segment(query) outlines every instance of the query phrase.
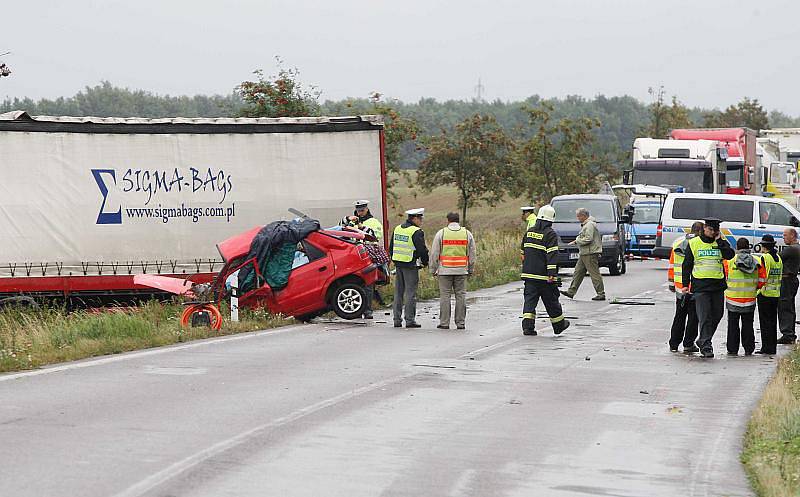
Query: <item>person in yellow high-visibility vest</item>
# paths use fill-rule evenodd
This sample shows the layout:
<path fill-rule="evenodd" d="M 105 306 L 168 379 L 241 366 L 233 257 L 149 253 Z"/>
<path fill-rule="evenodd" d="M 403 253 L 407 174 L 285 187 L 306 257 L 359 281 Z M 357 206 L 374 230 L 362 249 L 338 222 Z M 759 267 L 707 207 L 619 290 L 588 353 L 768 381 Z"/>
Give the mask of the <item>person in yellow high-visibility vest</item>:
<path fill-rule="evenodd" d="M 422 326 L 416 322 L 416 293 L 419 281 L 419 269 L 429 264 L 429 253 L 425 244 L 424 233 L 421 228 L 424 212 L 424 208 L 406 210 L 408 218 L 402 225 L 395 227 L 390 244 L 390 257 L 396 268 L 395 277 L 395 290 L 393 306 L 393 313 L 394 327 L 401 327 L 404 314 L 405 318 L 406 328 L 418 328 Z"/>
<path fill-rule="evenodd" d="M 522 215 L 522 219 L 526 224 L 526 230 L 531 228 L 535 225 L 537 218 L 536 212 L 536 208 L 532 206 L 521 206 Z"/>
<path fill-rule="evenodd" d="M 451 295 L 455 294 L 455 313 L 454 320 L 457 329 L 465 329 L 465 320 L 467 308 L 466 299 L 466 284 L 468 275 L 473 273 L 476 261 L 476 247 L 472 233 L 459 224 L 460 218 L 458 213 L 452 212 L 447 214 L 448 226 L 438 231 L 432 243 L 430 255 L 430 271 L 438 280 L 440 296 L 440 302 L 439 329 L 449 329 L 451 310 Z"/>
<path fill-rule="evenodd" d="M 759 262 L 752 254 L 749 239 L 742 237 L 737 240 L 735 257 L 729 261 L 723 261 L 727 283 L 725 294 L 726 307 L 728 315 L 727 340 L 726 344 L 728 355 L 736 356 L 738 353 L 740 341 L 746 356 L 752 355 L 755 349 L 754 320 L 758 290 L 762 284 L 759 277 Z"/>
<path fill-rule="evenodd" d="M 691 226 L 691 232 L 675 240 L 669 260 L 668 280 L 670 285 L 670 290 L 676 292 L 676 309 L 671 328 L 669 343 L 671 352 L 678 352 L 678 347 L 683 343 L 683 353 L 688 354 L 700 351 L 694 343 L 698 336 L 698 321 L 694 299 L 691 293 L 687 294 L 682 293 L 682 266 L 686 253 L 689 249 L 689 241 L 693 238 L 702 234 L 704 227 L 703 222 L 697 221 Z"/>
<path fill-rule="evenodd" d="M 381 221 L 374 217 L 369 208 L 369 200 L 358 200 L 354 202 L 354 215 L 345 217 L 341 222 L 341 226 L 352 226 L 376 238 L 376 242 L 379 246 L 383 244 L 383 225 Z M 366 292 L 366 304 L 363 316 L 366 319 L 373 319 L 373 315 L 372 304 L 377 292 L 374 285 L 370 285 L 365 288 Z M 381 269 L 386 271 L 386 268 Z"/>
<path fill-rule="evenodd" d="M 730 260 L 735 256 L 735 252 L 725 238 L 721 236 L 720 226 L 721 220 L 717 218 L 705 218 L 703 234 L 690 240 L 689 247 L 682 264 L 681 283 L 681 292 L 685 294 L 693 293 L 699 325 L 699 337 L 696 343 L 703 358 L 714 358 L 712 340 L 718 325 L 724 314 L 724 291 L 727 287 L 725 279 L 723 260 Z"/>
<path fill-rule="evenodd" d="M 776 355 L 779 304 L 781 293 L 781 286 L 783 271 L 783 262 L 776 249 L 776 243 L 773 236 L 765 233 L 762 237 L 760 244 L 762 248 L 759 280 L 764 285 L 760 288 L 757 300 L 761 339 L 761 349 L 755 352 L 759 354 Z"/>

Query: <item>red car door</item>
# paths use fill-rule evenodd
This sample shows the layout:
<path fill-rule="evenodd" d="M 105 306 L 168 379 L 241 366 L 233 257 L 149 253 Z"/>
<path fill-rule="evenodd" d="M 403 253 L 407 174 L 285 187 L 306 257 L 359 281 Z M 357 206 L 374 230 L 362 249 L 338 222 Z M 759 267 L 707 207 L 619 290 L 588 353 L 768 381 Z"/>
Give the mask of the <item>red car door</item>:
<path fill-rule="evenodd" d="M 334 277 L 334 267 L 332 257 L 307 239 L 301 242 L 310 262 L 295 268 L 291 271 L 286 287 L 274 293 L 280 313 L 290 315 L 299 315 L 314 312 L 327 306 L 324 293 L 329 281 Z"/>

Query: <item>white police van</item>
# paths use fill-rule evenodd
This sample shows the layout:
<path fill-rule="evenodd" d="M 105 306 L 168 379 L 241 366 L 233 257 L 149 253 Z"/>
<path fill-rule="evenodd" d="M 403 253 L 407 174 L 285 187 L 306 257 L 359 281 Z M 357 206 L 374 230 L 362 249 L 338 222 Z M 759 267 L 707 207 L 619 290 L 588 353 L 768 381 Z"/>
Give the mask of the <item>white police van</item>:
<path fill-rule="evenodd" d="M 653 253 L 656 257 L 668 258 L 673 244 L 678 237 L 689 232 L 692 224 L 705 218 L 712 217 L 722 219 L 721 232 L 734 248 L 739 237 L 748 238 L 758 253 L 760 249 L 759 241 L 763 235 L 768 234 L 774 236 L 779 246 L 783 245 L 783 229 L 800 227 L 800 212 L 783 199 L 757 196 L 697 193 L 676 193 L 668 195 L 661 216 L 661 221 L 657 232 L 656 247 Z"/>

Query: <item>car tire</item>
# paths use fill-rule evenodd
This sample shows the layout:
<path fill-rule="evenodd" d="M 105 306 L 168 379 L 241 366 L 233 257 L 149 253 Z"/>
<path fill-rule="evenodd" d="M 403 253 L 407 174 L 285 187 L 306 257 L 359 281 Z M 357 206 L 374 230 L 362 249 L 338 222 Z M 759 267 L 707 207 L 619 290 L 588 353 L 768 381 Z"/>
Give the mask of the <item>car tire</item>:
<path fill-rule="evenodd" d="M 609 266 L 609 271 L 611 276 L 617 276 L 623 274 L 625 274 L 626 270 L 626 264 L 624 255 L 621 251 L 619 257 L 614 265 Z"/>
<path fill-rule="evenodd" d="M 349 320 L 361 318 L 366 308 L 366 291 L 362 285 L 351 283 L 345 283 L 338 286 L 333 293 L 330 304 L 335 313 L 341 318 Z"/>

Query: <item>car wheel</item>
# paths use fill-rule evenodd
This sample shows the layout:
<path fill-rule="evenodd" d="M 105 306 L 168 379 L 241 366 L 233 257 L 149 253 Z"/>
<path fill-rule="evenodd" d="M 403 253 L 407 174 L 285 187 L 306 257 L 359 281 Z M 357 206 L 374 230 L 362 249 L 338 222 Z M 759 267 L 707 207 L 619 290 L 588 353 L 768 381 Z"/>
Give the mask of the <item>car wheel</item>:
<path fill-rule="evenodd" d="M 350 320 L 360 318 L 363 314 L 366 307 L 366 293 L 364 288 L 360 285 L 352 283 L 344 283 L 336 288 L 332 296 L 331 305 L 335 313 L 341 318 Z"/>
<path fill-rule="evenodd" d="M 619 257 L 615 264 L 609 266 L 610 275 L 617 276 L 626 272 L 626 266 L 624 256 L 624 254 L 620 253 Z"/>

